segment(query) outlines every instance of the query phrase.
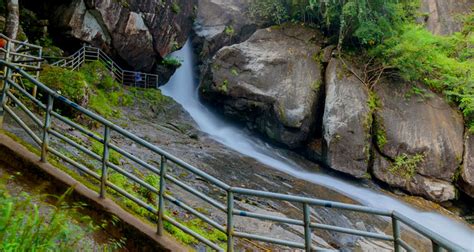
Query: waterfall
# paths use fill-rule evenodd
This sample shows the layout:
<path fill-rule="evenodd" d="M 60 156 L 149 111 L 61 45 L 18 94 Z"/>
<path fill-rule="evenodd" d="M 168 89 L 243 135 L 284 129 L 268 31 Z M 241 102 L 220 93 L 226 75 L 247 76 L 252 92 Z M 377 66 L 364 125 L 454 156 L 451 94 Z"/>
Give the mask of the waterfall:
<path fill-rule="evenodd" d="M 364 205 L 381 209 L 395 210 L 416 221 L 429 229 L 458 244 L 470 250 L 474 248 L 474 231 L 467 225 L 459 221 L 437 213 L 421 211 L 399 200 L 377 191 L 359 186 L 354 182 L 315 172 L 308 172 L 291 160 L 282 156 L 274 149 L 259 139 L 250 135 L 243 130 L 228 122 L 205 107 L 199 100 L 197 87 L 198 79 L 195 72 L 195 66 L 192 45 L 189 39 L 181 50 L 174 52 L 171 56 L 181 59 L 182 63 L 168 83 L 160 88 L 163 94 L 172 98 L 181 105 L 190 114 L 201 130 L 220 143 L 242 154 L 253 158 L 263 164 L 300 179 L 329 188 L 357 201 Z"/>

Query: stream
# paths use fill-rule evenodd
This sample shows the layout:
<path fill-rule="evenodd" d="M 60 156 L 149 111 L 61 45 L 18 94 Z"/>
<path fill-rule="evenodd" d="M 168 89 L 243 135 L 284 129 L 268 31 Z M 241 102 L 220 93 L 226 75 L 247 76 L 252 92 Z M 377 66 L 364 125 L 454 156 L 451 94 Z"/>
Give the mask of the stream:
<path fill-rule="evenodd" d="M 182 49 L 171 54 L 171 56 L 181 59 L 182 63 L 168 83 L 160 88 L 163 94 L 172 98 L 186 110 L 197 124 L 202 132 L 207 133 L 210 137 L 231 149 L 256 160 L 261 163 L 300 179 L 329 188 L 349 197 L 363 205 L 381 209 L 395 210 L 416 221 L 429 229 L 458 244 L 469 250 L 474 249 L 474 231 L 467 225 L 455 219 L 433 212 L 426 212 L 390 196 L 381 191 L 363 187 L 355 182 L 342 179 L 318 172 L 306 170 L 257 137 L 251 135 L 244 130 L 228 122 L 222 117 L 213 112 L 200 102 L 198 95 L 198 80 L 196 72 L 192 45 L 189 39 Z"/>

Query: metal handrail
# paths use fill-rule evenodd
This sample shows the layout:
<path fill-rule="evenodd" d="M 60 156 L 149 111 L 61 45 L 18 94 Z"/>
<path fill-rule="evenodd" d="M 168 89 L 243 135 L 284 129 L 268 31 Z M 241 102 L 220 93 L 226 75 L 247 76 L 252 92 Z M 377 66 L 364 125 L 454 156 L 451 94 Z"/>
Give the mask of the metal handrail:
<path fill-rule="evenodd" d="M 86 62 L 89 61 L 100 61 L 112 74 L 116 81 L 123 85 L 139 87 L 150 88 L 158 88 L 159 75 L 133 71 L 125 70 L 122 68 L 104 52 L 100 49 L 92 46 L 84 45 L 83 47 L 70 56 L 57 61 L 52 64 L 54 66 L 69 68 L 76 70 Z"/>
<path fill-rule="evenodd" d="M 170 202 L 219 230 L 227 235 L 227 251 L 234 251 L 234 237 L 242 238 L 303 249 L 310 251 L 316 249 L 312 244 L 313 230 L 317 229 L 354 235 L 374 239 L 393 242 L 395 251 L 415 251 L 401 236 L 401 224 L 406 226 L 418 232 L 432 242 L 433 251 L 439 251 L 443 248 L 452 251 L 467 251 L 460 246 L 431 231 L 413 220 L 397 212 L 357 205 L 291 195 L 230 186 L 226 183 L 185 162 L 169 153 L 90 111 L 69 100 L 35 79 L 23 70 L 10 63 L 0 60 L 0 66 L 5 66 L 7 70 L 4 79 L 4 87 L 0 96 L 0 129 L 5 112 L 11 116 L 41 148 L 41 159 L 46 162 L 48 158 L 48 152 L 53 154 L 100 182 L 99 196 L 106 198 L 106 188 L 111 189 L 145 209 L 158 216 L 157 227 L 158 234 L 163 235 L 163 222 L 168 222 L 215 250 L 222 251 L 222 248 L 165 214 L 166 202 Z M 392 234 L 376 233 L 318 223 L 313 222 L 310 212 L 312 206 L 345 210 L 390 218 L 393 230 Z M 247 233 L 234 230 L 233 217 L 238 216 L 300 226 L 304 228 L 304 243 Z M 298 203 L 302 205 L 303 218 L 301 220 L 240 210 L 233 206 L 236 195 Z M 170 162 L 204 179 L 212 185 L 226 191 L 226 206 L 210 196 L 202 193 L 166 172 Z M 166 183 L 173 183 L 200 199 L 205 203 L 210 204 L 226 214 L 227 218 L 225 225 L 212 220 L 210 216 L 199 211 L 167 193 Z M 48 144 L 51 136 L 55 137 L 85 153 L 102 163 L 102 175 L 98 174 L 54 149 Z M 109 161 L 109 150 L 115 150 L 160 177 L 159 188 L 156 188 L 122 168 Z M 152 206 L 107 180 L 108 169 L 118 172 L 130 180 L 142 186 L 150 192 L 158 195 L 158 206 Z M 103 145 L 103 154 L 99 155 L 92 152 L 87 148 L 56 131 L 51 128 L 51 117 L 56 118 L 99 142 Z M 159 155 L 161 159 L 158 168 L 152 165 L 115 145 L 110 143 L 110 135 L 112 131 Z M 94 120 L 104 126 L 104 133 L 98 136 L 91 131 L 52 110 L 54 101 L 59 101 Z M 12 72 L 16 72 L 29 80 L 43 92 L 48 98 L 46 104 L 31 95 L 12 79 Z M 8 98 L 21 109 L 42 129 L 42 138 L 38 137 L 20 117 L 16 115 L 7 102 Z M 45 116 L 43 122 L 10 91 L 11 87 L 17 90 L 41 109 L 45 110 Z"/>

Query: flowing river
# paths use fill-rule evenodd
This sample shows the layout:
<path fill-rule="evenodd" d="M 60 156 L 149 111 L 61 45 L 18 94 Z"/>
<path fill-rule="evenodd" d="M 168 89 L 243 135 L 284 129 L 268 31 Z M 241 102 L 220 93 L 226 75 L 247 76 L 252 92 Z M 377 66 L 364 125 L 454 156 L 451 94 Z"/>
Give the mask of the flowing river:
<path fill-rule="evenodd" d="M 182 60 L 182 65 L 175 73 L 167 84 L 161 87 L 163 94 L 172 98 L 182 106 L 191 116 L 202 131 L 208 134 L 214 139 L 224 145 L 242 154 L 253 158 L 261 163 L 300 179 L 332 189 L 351 198 L 364 205 L 381 209 L 395 210 L 414 220 L 435 232 L 473 252 L 474 250 L 474 231 L 467 225 L 459 221 L 437 213 L 422 211 L 388 195 L 381 192 L 359 186 L 354 182 L 320 173 L 307 171 L 291 160 L 279 154 L 279 152 L 256 137 L 252 136 L 240 128 L 230 123 L 204 106 L 199 100 L 197 87 L 199 82 L 196 76 L 193 51 L 191 42 L 189 40 L 182 49 L 173 53 L 172 56 Z"/>

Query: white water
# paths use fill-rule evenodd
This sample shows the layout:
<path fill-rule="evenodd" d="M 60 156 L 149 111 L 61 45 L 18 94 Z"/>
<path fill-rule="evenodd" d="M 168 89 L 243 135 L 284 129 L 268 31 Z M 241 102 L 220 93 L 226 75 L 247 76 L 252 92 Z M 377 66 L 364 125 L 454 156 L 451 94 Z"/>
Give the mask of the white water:
<path fill-rule="evenodd" d="M 171 56 L 179 58 L 183 61 L 181 66 L 166 85 L 161 88 L 163 94 L 172 97 L 176 102 L 180 103 L 196 122 L 202 131 L 208 134 L 214 139 L 228 147 L 244 155 L 249 156 L 264 164 L 303 180 L 318 184 L 339 192 L 365 205 L 382 209 L 395 210 L 414 220 L 450 240 L 474 252 L 474 231 L 465 224 L 458 221 L 433 212 L 423 212 L 383 193 L 361 187 L 354 183 L 326 175 L 306 171 L 292 161 L 278 154 L 278 152 L 258 139 L 249 135 L 242 130 L 225 121 L 206 108 L 198 99 L 197 81 L 194 69 L 195 65 L 193 59 L 192 44 L 188 41 L 180 51 L 174 52 Z"/>

